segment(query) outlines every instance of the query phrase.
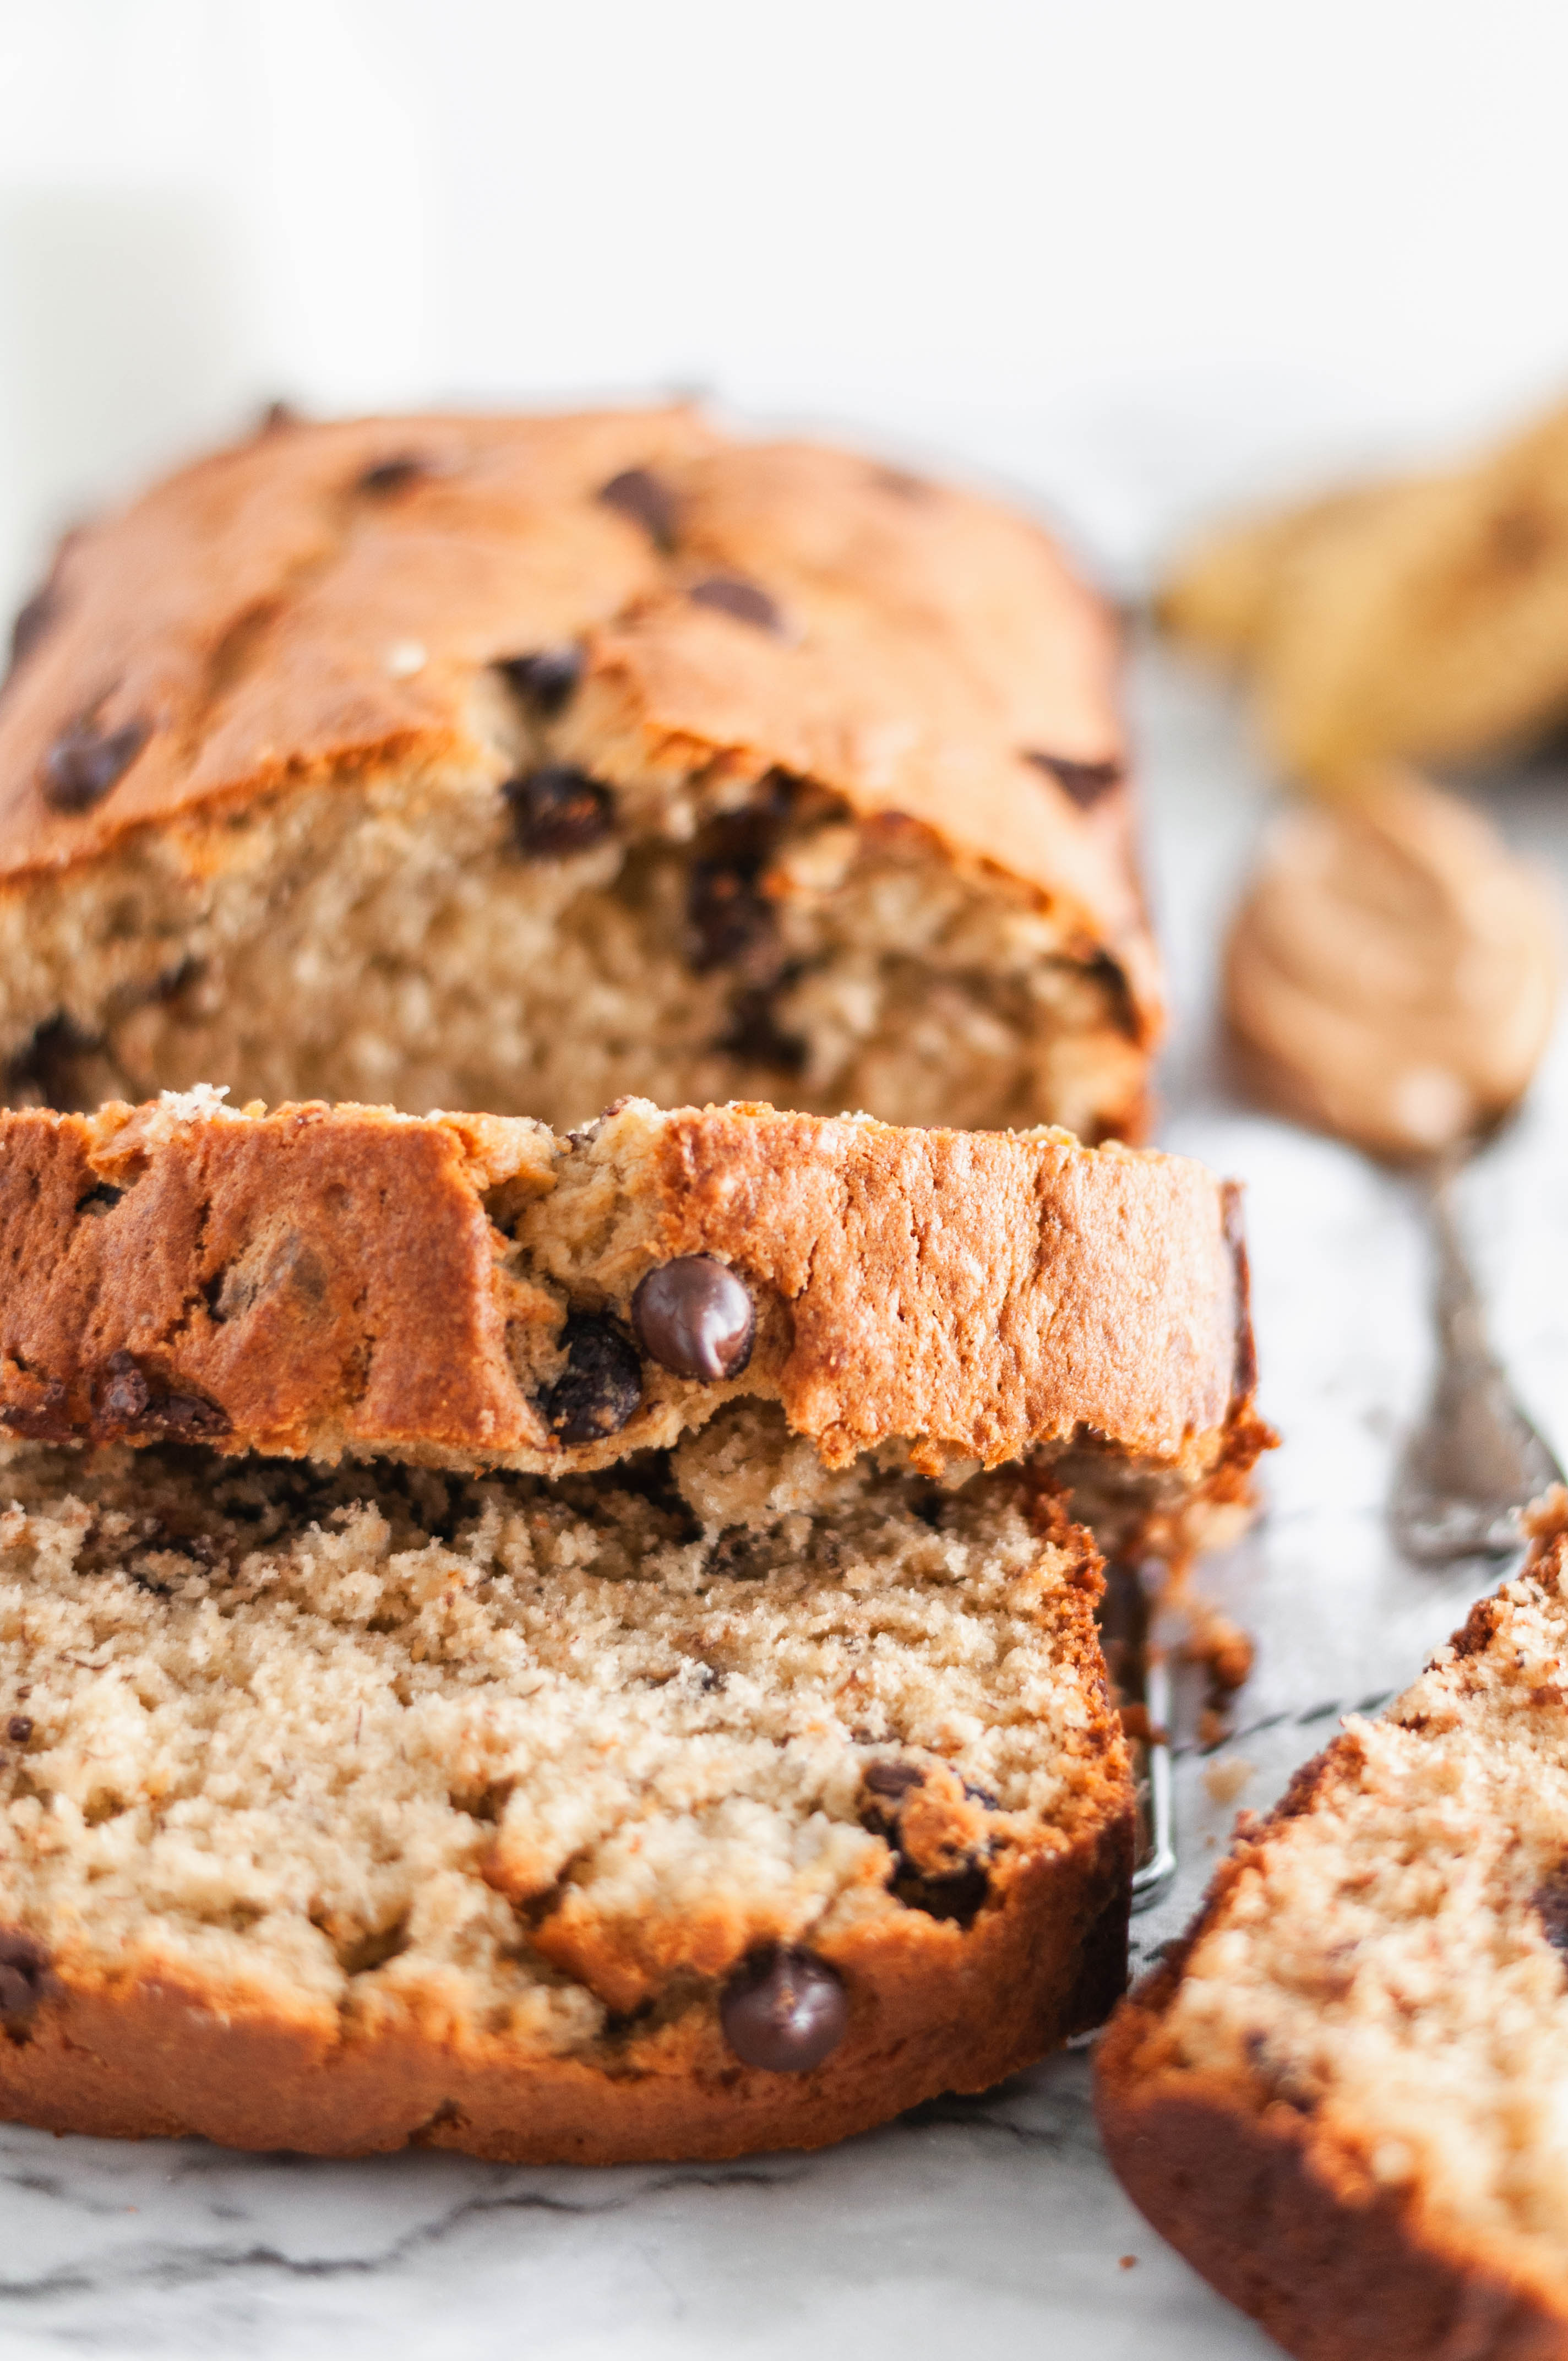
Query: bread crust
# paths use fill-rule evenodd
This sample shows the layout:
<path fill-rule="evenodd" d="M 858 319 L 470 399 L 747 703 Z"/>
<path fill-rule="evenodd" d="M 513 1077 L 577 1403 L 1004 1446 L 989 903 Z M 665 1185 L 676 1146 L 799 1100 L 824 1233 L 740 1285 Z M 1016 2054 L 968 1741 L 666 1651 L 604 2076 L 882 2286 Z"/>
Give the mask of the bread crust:
<path fill-rule="evenodd" d="M 1269 1437 L 1252 1411 L 1250 1330 L 1235 1258 L 1234 1202 L 1204 1169 L 1184 1159 L 1080 1147 L 1066 1136 L 921 1132 L 740 1106 L 661 1113 L 630 1101 L 585 1137 L 558 1143 L 537 1125 L 488 1117 L 408 1118 L 373 1108 L 308 1105 L 236 1115 L 183 1101 L 79 1116 L 27 1110 L 0 1117 L 0 1420 L 23 1437 L 151 1441 L 185 1430 L 225 1452 L 371 1454 L 562 1472 L 659 1443 L 707 1416 L 720 1389 L 651 1373 L 644 1412 L 612 1441 L 568 1449 L 552 1435 L 515 1342 L 529 1323 L 549 1341 L 576 1300 L 623 1321 L 645 1271 L 679 1255 L 713 1254 L 742 1274 L 764 1314 L 747 1389 L 777 1395 L 791 1424 L 835 1465 L 896 1437 L 927 1459 L 1000 1461 L 1085 1436 L 1185 1486 L 1234 1483 Z M 544 1290 L 538 1242 L 570 1185 L 622 1207 Z M 137 1423 L 114 1373 L 126 1354 L 152 1400 Z M 510 1245 L 488 1211 L 509 1191 L 528 1200 Z"/>
<path fill-rule="evenodd" d="M 792 444 L 738 445 L 685 408 L 558 418 L 433 416 L 288 426 L 199 462 L 69 541 L 42 595 L 38 624 L 0 704 L 0 895 L 116 858 L 153 833 L 198 868 L 223 865 L 225 826 L 247 804 L 326 781 L 359 792 L 381 775 L 493 766 L 473 700 L 488 666 L 541 650 L 581 646 L 585 700 L 634 769 L 721 766 L 813 779 L 863 822 L 918 825 L 955 857 L 1015 881 L 1060 915 L 1073 956 L 1108 959 L 1124 983 L 1134 1037 L 1151 1045 L 1161 1022 L 1159 974 L 1134 861 L 1113 620 L 1036 526 L 984 500 L 835 451 Z M 45 796 L 49 749 L 80 725 L 149 732 L 122 776 L 91 807 L 60 811 Z M 674 547 L 599 494 L 627 470 L 653 473 L 680 522 Z M 692 595 L 716 575 L 757 588 L 777 609 L 777 629 L 760 628 Z"/>
<path fill-rule="evenodd" d="M 1260 2077 L 1178 2067 L 1165 2055 L 1164 2023 L 1198 1943 L 1224 1917 L 1234 1893 L 1278 1830 L 1360 1777 L 1363 1749 L 1352 1729 L 1300 1769 L 1276 1810 L 1263 1820 L 1245 1820 L 1188 1933 L 1119 2008 L 1098 2049 L 1095 2098 L 1102 2136 L 1117 2176 L 1147 2219 L 1219 2292 L 1259 2322 L 1299 2361 L 1561 2361 L 1568 2353 L 1568 2311 L 1560 2284 L 1481 2231 L 1459 2237 L 1423 2203 L 1419 2186 L 1387 2187 L 1357 2140 L 1307 2105 L 1284 2100 Z M 1559 1492 L 1530 1520 L 1538 1547 L 1530 1570 L 1561 1575 L 1568 1499 Z M 1456 1660 L 1484 1655 L 1508 1620 L 1501 1598 L 1479 1600 L 1451 1646 Z"/>
<path fill-rule="evenodd" d="M 531 2055 L 507 2038 L 444 2022 L 438 1995 L 426 2007 L 367 2001 L 351 2016 L 282 1986 L 251 1993 L 198 1988 L 184 1971 L 144 1956 L 113 1977 L 62 1950 L 49 1964 L 43 1998 L 23 2037 L 0 2042 L 0 2116 L 57 2131 L 124 2137 L 203 2136 L 232 2147 L 349 2157 L 418 2144 L 513 2162 L 609 2163 L 727 2157 L 783 2147 L 813 2147 L 852 2135 L 940 2092 L 982 2090 L 1103 2018 L 1123 1988 L 1135 1817 L 1124 1757 L 1108 1707 L 1102 1708 L 1103 1769 L 1077 1837 L 1009 1865 L 996 1898 L 967 1929 L 913 1910 L 853 1927 L 817 1947 L 842 1977 L 850 1998 L 850 2029 L 827 2061 L 804 2075 L 744 2068 L 723 2043 L 712 1989 L 653 2034 L 630 2037 L 611 2059 Z"/>

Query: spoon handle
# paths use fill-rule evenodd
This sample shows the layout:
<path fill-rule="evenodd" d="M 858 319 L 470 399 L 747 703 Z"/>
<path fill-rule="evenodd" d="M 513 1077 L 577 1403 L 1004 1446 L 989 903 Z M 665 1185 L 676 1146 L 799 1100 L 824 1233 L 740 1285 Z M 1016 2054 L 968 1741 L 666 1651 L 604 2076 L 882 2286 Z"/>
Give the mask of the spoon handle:
<path fill-rule="evenodd" d="M 1396 1476 L 1389 1510 L 1395 1535 L 1402 1553 L 1415 1563 L 1438 1566 L 1472 1555 L 1504 1556 L 1520 1546 L 1518 1511 L 1563 1476 L 1556 1459 L 1513 1395 L 1505 1372 L 1488 1341 L 1484 1305 L 1464 1247 L 1454 1202 L 1454 1180 L 1465 1159 L 1461 1152 L 1433 1161 L 1426 1172 L 1426 1202 L 1436 1268 L 1432 1311 L 1438 1347 L 1436 1376 L 1425 1417 L 1406 1445 Z"/>

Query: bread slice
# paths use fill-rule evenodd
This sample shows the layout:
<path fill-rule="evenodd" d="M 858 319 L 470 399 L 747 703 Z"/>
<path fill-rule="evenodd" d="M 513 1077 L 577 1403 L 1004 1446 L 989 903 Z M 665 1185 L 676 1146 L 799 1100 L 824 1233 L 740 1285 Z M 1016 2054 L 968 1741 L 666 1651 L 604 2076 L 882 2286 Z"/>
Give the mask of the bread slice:
<path fill-rule="evenodd" d="M 1099 2067 L 1100 2118 L 1113 2162 L 1144 2213 L 1207 2278 L 1303 2361 L 1542 2361 L 1568 2351 L 1568 1495 L 1560 1490 L 1532 1517 L 1533 1546 L 1523 1574 L 1477 1606 L 1454 1641 L 1381 1720 L 1348 1718 L 1343 1736 L 1302 1772 L 1271 1819 L 1244 1827 L 1187 1939 L 1124 2006 L 1102 2044 Z"/>
<path fill-rule="evenodd" d="M 0 1124 L 0 1423 L 33 1441 L 196 1441 L 223 1453 L 381 1455 L 467 1469 L 501 1466 L 554 1476 L 674 1444 L 737 1398 L 774 1402 L 831 1466 L 896 1441 L 926 1469 L 1057 1457 L 1072 1481 L 1155 1512 L 1234 1494 L 1266 1435 L 1252 1409 L 1253 1364 L 1234 1192 L 1191 1160 L 1113 1147 L 1089 1151 L 1063 1134 L 964 1136 L 738 1106 L 667 1113 L 631 1100 L 565 1139 L 525 1120 L 313 1105 L 230 1113 L 211 1090 L 85 1116 L 14 1111 Z"/>
<path fill-rule="evenodd" d="M 1088 1539 L 1020 1469 L 933 1480 L 890 1444 L 834 1473 L 773 1404 L 731 1398 L 707 1425 L 593 1476 L 471 1478 L 408 1467 L 218 1457 L 191 1443 L 72 1450 L 12 1443 L 0 1475 L 0 2114 L 56 2128 L 120 2136 L 198 2132 L 236 2146 L 344 2154 L 422 2142 L 528 2161 L 728 2155 L 836 2139 L 944 2089 L 984 2087 L 1104 2015 L 1123 1984 L 1134 1813 L 1126 1755 L 1093 1632 L 1099 1565 Z"/>
<path fill-rule="evenodd" d="M 809 1111 L 864 1107 L 893 1122 L 991 1126 L 1060 1122 L 1089 1137 L 1138 1135 L 1159 1016 L 1159 982 L 1135 869 L 1112 624 L 1038 529 L 986 501 L 831 449 L 737 443 L 683 409 L 565 418 L 421 417 L 280 428 L 190 468 L 71 540 L 18 628 L 19 659 L 0 704 L 0 1068 L 11 1103 L 81 1107 L 212 1080 L 272 1102 L 318 1097 L 527 1114 L 565 1127 L 628 1092 L 666 1103 L 782 1096 Z"/>

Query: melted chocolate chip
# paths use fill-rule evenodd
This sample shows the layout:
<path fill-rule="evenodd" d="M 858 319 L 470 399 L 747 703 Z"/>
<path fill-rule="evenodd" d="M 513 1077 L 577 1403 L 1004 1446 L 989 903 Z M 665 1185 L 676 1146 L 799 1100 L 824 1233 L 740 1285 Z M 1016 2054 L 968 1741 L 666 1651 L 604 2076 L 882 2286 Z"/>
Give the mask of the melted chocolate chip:
<path fill-rule="evenodd" d="M 1082 762 L 1036 750 L 1025 750 L 1024 758 L 1055 780 L 1080 808 L 1089 809 L 1117 784 L 1122 775 L 1121 764 L 1114 761 Z"/>
<path fill-rule="evenodd" d="M 390 496 L 404 490 L 431 473 L 429 462 L 417 454 L 405 453 L 389 456 L 370 466 L 357 478 L 356 489 L 361 493 L 374 497 Z"/>
<path fill-rule="evenodd" d="M 19 1930 L 0 1930 L 0 2018 L 10 2031 L 25 2026 L 54 1982 L 49 1970 L 49 1954 L 36 1939 Z"/>
<path fill-rule="evenodd" d="M 916 1766 L 900 1763 L 873 1763 L 865 1769 L 861 1784 L 870 1794 L 881 1797 L 902 1797 L 911 1787 L 924 1784 L 926 1773 Z"/>
<path fill-rule="evenodd" d="M 740 968 L 753 986 L 766 986 L 777 980 L 782 962 L 777 913 L 771 899 L 761 890 L 760 878 L 775 848 L 790 804 L 786 787 L 771 783 L 754 804 L 710 820 L 700 832 L 687 876 L 687 963 L 698 974 L 723 966 Z"/>
<path fill-rule="evenodd" d="M 805 1037 L 788 1032 L 779 1024 L 773 994 L 767 990 L 741 989 L 730 996 L 728 1019 L 714 1046 L 745 1062 L 766 1066 L 784 1074 L 798 1075 L 806 1066 L 809 1046 Z"/>
<path fill-rule="evenodd" d="M 82 720 L 70 727 L 55 742 L 45 760 L 42 782 L 43 799 L 56 811 L 78 814 L 94 806 L 109 793 L 139 753 L 151 733 L 151 724 L 138 719 L 108 732 Z"/>
<path fill-rule="evenodd" d="M 567 1356 L 567 1367 L 545 1396 L 544 1411 L 550 1429 L 564 1444 L 597 1443 L 620 1431 L 637 1410 L 641 1398 L 641 1370 L 637 1352 L 616 1323 L 599 1315 L 572 1314 L 565 1323 L 560 1341 Z"/>
<path fill-rule="evenodd" d="M 226 1413 L 216 1404 L 198 1396 L 168 1389 L 140 1366 L 133 1354 L 124 1348 L 108 1356 L 97 1403 L 97 1425 L 103 1433 L 159 1433 L 177 1439 L 197 1439 L 227 1432 L 230 1422 Z"/>
<path fill-rule="evenodd" d="M 560 712 L 575 692 L 582 674 L 584 660 L 582 649 L 573 645 L 499 660 L 497 667 L 518 694 L 542 717 L 548 718 Z"/>
<path fill-rule="evenodd" d="M 549 765 L 505 783 L 502 792 L 512 810 L 514 834 L 519 849 L 530 858 L 560 859 L 580 852 L 602 841 L 613 829 L 614 805 L 610 790 L 580 770 L 565 765 Z"/>
<path fill-rule="evenodd" d="M 675 545 L 678 508 L 674 491 L 655 475 L 645 469 L 633 467 L 620 472 L 603 486 L 598 496 L 599 500 L 641 526 L 663 554 L 670 554 Z"/>
<path fill-rule="evenodd" d="M 967 1928 L 985 1901 L 989 1889 L 989 1876 L 983 1862 L 976 1859 L 965 1862 L 953 1872 L 935 1874 L 921 1872 L 900 1854 L 890 1884 L 896 1897 L 905 1905 L 940 1920 L 951 1920 Z"/>
<path fill-rule="evenodd" d="M 21 1713 L 9 1717 L 6 1727 L 7 1737 L 12 1743 L 25 1746 L 33 1737 L 35 1725 L 31 1718 Z"/>
<path fill-rule="evenodd" d="M 711 1257 L 697 1255 L 679 1257 L 645 1275 L 632 1299 L 632 1321 L 641 1346 L 652 1360 L 677 1376 L 713 1383 L 740 1375 L 751 1359 L 756 1326 L 755 1307 L 748 1288 L 732 1270 Z"/>
<path fill-rule="evenodd" d="M 844 1986 L 833 1968 L 806 1949 L 771 1945 L 751 1955 L 725 1989 L 719 2009 L 721 2026 L 729 2048 L 747 2065 L 775 2072 L 807 2072 L 818 2065 L 839 2046 L 848 2027 L 849 2009 Z"/>
<path fill-rule="evenodd" d="M 703 579 L 691 588 L 687 594 L 692 602 L 717 610 L 764 631 L 776 632 L 782 630 L 782 614 L 771 597 L 757 586 L 740 577 L 716 576 Z"/>

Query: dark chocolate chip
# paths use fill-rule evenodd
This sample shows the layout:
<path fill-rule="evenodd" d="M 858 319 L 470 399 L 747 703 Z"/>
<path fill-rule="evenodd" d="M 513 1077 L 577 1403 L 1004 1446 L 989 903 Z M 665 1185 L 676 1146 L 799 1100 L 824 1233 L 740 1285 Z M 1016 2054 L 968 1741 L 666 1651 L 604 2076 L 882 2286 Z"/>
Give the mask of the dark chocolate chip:
<path fill-rule="evenodd" d="M 742 966 L 769 979 L 779 966 L 778 919 L 773 903 L 742 871 L 721 862 L 699 858 L 691 863 L 687 883 L 688 965 L 698 974 L 720 967 Z"/>
<path fill-rule="evenodd" d="M 770 1946 L 751 1954 L 723 1992 L 719 2012 L 725 2038 L 734 2054 L 747 2065 L 775 2072 L 807 2072 L 818 2065 L 840 2044 L 848 2026 L 849 2010 L 845 1988 L 832 1967 L 811 1952 L 795 1947 Z"/>
<path fill-rule="evenodd" d="M 727 1021 L 714 1046 L 732 1057 L 792 1076 L 802 1073 L 807 1060 L 808 1044 L 805 1037 L 788 1032 L 779 1024 L 774 996 L 769 990 L 741 989 L 730 996 Z"/>
<path fill-rule="evenodd" d="M 1122 776 L 1121 765 L 1115 760 L 1081 762 L 1036 750 L 1025 750 L 1024 758 L 1055 780 L 1080 808 L 1089 809 L 1117 784 Z"/>
<path fill-rule="evenodd" d="M 914 1765 L 899 1763 L 875 1763 L 866 1767 L 861 1784 L 872 1794 L 879 1796 L 900 1797 L 911 1788 L 924 1784 L 926 1775 L 923 1770 Z"/>
<path fill-rule="evenodd" d="M 220 1406 L 201 1397 L 167 1389 L 154 1377 L 150 1377 L 129 1351 L 122 1349 L 108 1356 L 97 1403 L 97 1424 L 104 1433 L 159 1433 L 181 1439 L 196 1439 L 227 1432 L 231 1421 Z"/>
<path fill-rule="evenodd" d="M 547 718 L 557 714 L 568 701 L 579 683 L 584 664 L 583 651 L 576 646 L 567 646 L 497 661 L 497 666 L 513 688 L 539 715 Z"/>
<path fill-rule="evenodd" d="M 387 497 L 404 490 L 431 472 L 429 462 L 417 454 L 405 453 L 393 456 L 372 465 L 361 473 L 356 482 L 356 490 L 372 497 Z"/>
<path fill-rule="evenodd" d="M 45 759 L 42 784 L 43 798 L 54 810 L 79 814 L 101 801 L 112 789 L 140 752 L 151 734 L 151 724 L 138 718 L 115 730 L 102 731 L 89 721 L 78 721 L 60 736 Z"/>
<path fill-rule="evenodd" d="M 609 789 L 580 770 L 566 765 L 548 765 L 507 782 L 501 790 L 512 810 L 514 835 L 520 850 L 532 858 L 560 859 L 591 849 L 610 834 L 614 820 L 614 802 Z"/>
<path fill-rule="evenodd" d="M 0 1930 L 0 2017 L 9 2029 L 26 2025 L 51 1987 L 53 1981 L 49 1970 L 49 1953 L 35 1938 L 18 1930 Z"/>
<path fill-rule="evenodd" d="M 663 1367 L 679 1376 L 708 1383 L 729 1378 L 742 1372 L 751 1359 L 756 1326 L 755 1304 L 744 1282 L 727 1266 L 707 1255 L 680 1257 L 646 1274 L 632 1299 L 632 1322 L 644 1351 Z"/>
<path fill-rule="evenodd" d="M 1000 1808 L 998 1796 L 989 1790 L 966 1779 L 962 1783 L 964 1794 L 967 1799 L 980 1804 L 987 1810 L 994 1811 Z"/>
<path fill-rule="evenodd" d="M 717 610 L 758 628 L 777 633 L 782 628 L 782 614 L 771 597 L 759 587 L 740 577 L 716 575 L 699 581 L 687 593 L 692 602 Z"/>
<path fill-rule="evenodd" d="M 601 488 L 598 499 L 641 526 L 663 554 L 670 554 L 675 545 L 678 509 L 673 489 L 649 470 L 634 467 L 620 472 Z"/>
<path fill-rule="evenodd" d="M 547 1422 L 558 1440 L 568 1444 L 595 1443 L 619 1432 L 636 1411 L 641 1398 L 641 1370 L 636 1350 L 615 1323 L 597 1314 L 572 1314 L 565 1323 L 559 1340 L 567 1356 L 567 1367 L 548 1391 L 544 1405 Z"/>
<path fill-rule="evenodd" d="M 889 1885 L 901 1903 L 940 1920 L 950 1920 L 967 1927 L 985 1900 L 989 1890 L 989 1876 L 983 1861 L 970 1859 L 950 1872 L 932 1873 L 921 1872 L 906 1856 L 897 1856 Z"/>
<path fill-rule="evenodd" d="M 26 1715 L 16 1714 L 9 1718 L 6 1727 L 6 1734 L 11 1742 L 24 1746 L 32 1739 L 35 1725 L 31 1718 Z"/>
<path fill-rule="evenodd" d="M 1568 1956 L 1568 1861 L 1551 1871 L 1531 1896 L 1531 1905 L 1540 1921 L 1547 1940 L 1559 1952 Z"/>
<path fill-rule="evenodd" d="M 51 585 L 46 584 L 33 594 L 17 611 L 12 625 L 9 655 L 10 665 L 14 669 L 42 639 L 54 620 L 57 608 L 56 595 Z"/>

